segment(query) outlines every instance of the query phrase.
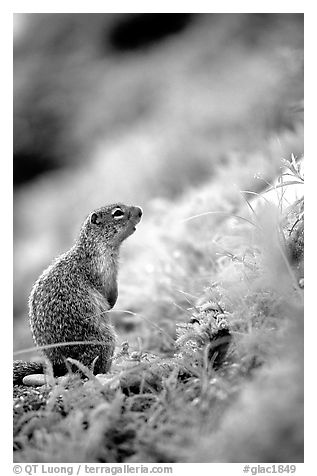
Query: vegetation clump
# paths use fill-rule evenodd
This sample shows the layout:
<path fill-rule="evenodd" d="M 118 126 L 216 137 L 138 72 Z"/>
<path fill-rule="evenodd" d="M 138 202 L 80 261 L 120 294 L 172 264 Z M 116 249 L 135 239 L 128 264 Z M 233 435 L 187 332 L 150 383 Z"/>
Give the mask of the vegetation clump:
<path fill-rule="evenodd" d="M 114 357 L 111 372 L 95 376 L 81 365 L 79 369 L 87 375 L 83 380 L 75 373 L 49 382 L 46 386 L 26 390 L 15 386 L 15 404 L 14 444 L 16 461 L 53 461 L 144 462 L 223 461 L 244 461 L 244 447 L 239 449 L 238 434 L 229 435 L 234 421 L 245 418 L 239 432 L 242 440 L 252 437 L 254 426 L 248 427 L 249 409 L 257 403 L 251 400 L 262 380 L 266 392 L 274 394 L 277 376 L 288 385 L 290 396 L 287 401 L 298 410 L 302 396 L 297 380 L 302 381 L 302 290 L 298 283 L 298 259 L 303 253 L 293 254 L 293 262 L 289 261 L 287 239 L 290 222 L 289 212 L 273 226 L 277 233 L 263 247 L 264 222 L 277 217 L 264 207 L 261 219 L 258 211 L 253 217 L 255 232 L 247 221 L 241 221 L 237 227 L 240 239 L 236 241 L 236 249 L 218 251 L 212 277 L 219 278 L 203 288 L 200 297 L 193 298 L 190 293 L 182 294 L 187 306 L 177 304 L 179 319 L 174 330 L 169 335 L 159 323 L 155 324 L 155 342 L 168 339 L 170 343 L 164 352 L 159 344 L 153 349 L 145 349 L 146 338 L 128 338 L 132 345 L 124 340 Z M 266 451 L 259 445 L 251 456 L 247 449 L 248 461 L 266 461 L 272 449 L 266 438 L 271 437 L 275 440 L 281 431 L 291 432 L 287 442 L 275 456 L 275 460 L 302 461 L 302 430 L 300 418 L 288 420 L 282 408 L 275 420 L 269 420 L 264 438 Z M 271 411 L 272 401 L 263 399 L 261 409 L 255 406 L 253 418 L 260 420 Z M 299 206 L 293 214 L 293 230 L 303 217 L 303 207 Z M 282 225 L 283 239 L 277 232 Z M 281 285 L 276 286 L 276 272 Z M 229 225 L 224 219 L 223 230 Z M 301 247 L 301 238 L 295 246 Z"/>

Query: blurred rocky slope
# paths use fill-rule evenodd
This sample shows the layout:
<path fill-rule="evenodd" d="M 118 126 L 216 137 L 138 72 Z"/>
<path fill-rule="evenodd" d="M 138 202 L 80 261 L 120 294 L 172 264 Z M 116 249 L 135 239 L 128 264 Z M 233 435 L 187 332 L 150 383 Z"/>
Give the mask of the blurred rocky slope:
<path fill-rule="evenodd" d="M 120 278 L 127 286 L 136 251 L 146 246 L 150 249 L 148 259 L 154 258 L 162 244 L 159 231 L 165 212 L 171 220 L 178 201 L 182 203 L 212 187 L 220 202 L 225 186 L 214 178 L 227 176 L 239 186 L 254 188 L 253 174 L 256 170 L 269 177 L 277 171 L 279 158 L 293 153 L 299 155 L 303 153 L 301 100 L 303 96 L 303 15 L 268 14 L 264 15 L 234 14 L 165 16 L 111 15 L 36 14 L 20 16 L 15 42 L 14 69 L 14 167 L 15 185 L 14 208 L 14 316 L 25 316 L 27 311 L 27 296 L 34 280 L 53 257 L 70 246 L 84 217 L 91 209 L 104 203 L 120 201 L 141 205 L 146 211 L 142 226 L 126 245 Z M 202 205 L 214 206 L 212 202 L 201 199 Z M 27 326 L 23 325 L 21 332 L 24 341 Z"/>

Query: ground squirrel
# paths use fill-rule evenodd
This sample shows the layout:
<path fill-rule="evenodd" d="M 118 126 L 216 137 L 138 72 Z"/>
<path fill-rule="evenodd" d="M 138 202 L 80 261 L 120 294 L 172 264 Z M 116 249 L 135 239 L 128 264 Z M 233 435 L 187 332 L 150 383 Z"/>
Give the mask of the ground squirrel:
<path fill-rule="evenodd" d="M 77 240 L 71 249 L 56 259 L 42 274 L 34 285 L 29 298 L 29 314 L 31 330 L 35 344 L 39 346 L 76 341 L 98 341 L 102 344 L 84 344 L 51 348 L 42 351 L 52 364 L 55 376 L 67 373 L 65 359 L 70 357 L 79 361 L 89 368 L 94 361 L 94 373 L 106 373 L 110 367 L 115 345 L 115 333 L 111 325 L 107 311 L 113 307 L 118 296 L 117 283 L 118 257 L 121 243 L 135 231 L 136 224 L 140 221 L 142 214 L 141 208 L 119 203 L 103 207 L 90 213 L 83 224 Z M 14 383 L 20 383 L 25 375 L 43 372 L 43 364 L 19 361 L 14 361 Z"/>

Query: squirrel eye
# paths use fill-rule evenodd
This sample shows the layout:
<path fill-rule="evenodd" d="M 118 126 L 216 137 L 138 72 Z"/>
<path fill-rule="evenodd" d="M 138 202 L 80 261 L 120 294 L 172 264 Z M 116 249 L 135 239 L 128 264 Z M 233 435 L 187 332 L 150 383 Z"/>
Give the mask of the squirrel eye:
<path fill-rule="evenodd" d="M 100 225 L 101 223 L 101 222 L 97 214 L 98 213 L 92 213 L 91 217 L 90 218 L 91 223 L 93 224 Z"/>
<path fill-rule="evenodd" d="M 118 219 L 122 218 L 124 216 L 124 212 L 119 208 L 117 208 L 113 210 L 112 213 L 113 218 Z"/>

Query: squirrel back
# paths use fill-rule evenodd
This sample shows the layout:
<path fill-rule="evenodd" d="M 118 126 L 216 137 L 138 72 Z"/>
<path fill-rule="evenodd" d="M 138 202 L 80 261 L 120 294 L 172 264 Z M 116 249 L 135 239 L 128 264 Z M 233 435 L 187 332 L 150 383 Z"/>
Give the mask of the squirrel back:
<path fill-rule="evenodd" d="M 42 274 L 34 285 L 29 298 L 29 315 L 31 331 L 35 344 L 39 346 L 51 346 L 42 350 L 51 363 L 56 376 L 65 374 L 67 370 L 66 359 L 70 357 L 93 369 L 94 373 L 105 373 L 109 371 L 114 350 L 116 337 L 108 312 L 114 306 L 118 295 L 117 280 L 119 249 L 122 242 L 135 231 L 135 226 L 141 219 L 142 211 L 139 207 L 127 206 L 119 203 L 107 206 L 94 211 L 84 221 L 77 240 L 71 249 L 56 259 Z M 25 375 L 44 372 L 44 365 L 39 363 L 16 361 L 14 365 L 14 384 L 21 383 Z M 74 344 L 83 341 L 91 343 Z"/>

